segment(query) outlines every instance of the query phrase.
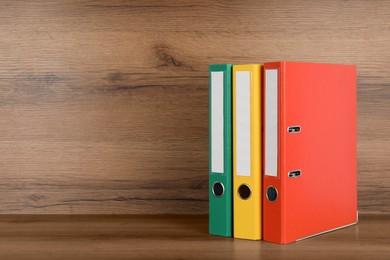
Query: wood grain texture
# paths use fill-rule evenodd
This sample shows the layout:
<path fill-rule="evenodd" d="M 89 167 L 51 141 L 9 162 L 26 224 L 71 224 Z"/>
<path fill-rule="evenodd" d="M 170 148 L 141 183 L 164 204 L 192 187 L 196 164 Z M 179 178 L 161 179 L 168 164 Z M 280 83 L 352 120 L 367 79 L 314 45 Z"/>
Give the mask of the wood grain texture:
<path fill-rule="evenodd" d="M 207 213 L 208 125 L 208 64 L 213 63 L 258 63 L 275 60 L 292 60 L 358 64 L 358 165 L 359 207 L 361 212 L 390 214 L 390 119 L 390 1 L 303 1 L 205 1 L 88 1 L 75 0 L 71 1 L 2 1 L 0 12 L 0 175 L 0 214 L 150 214 L 202 214 Z"/>
<path fill-rule="evenodd" d="M 207 232 L 207 216 L 154 216 L 150 215 L 116 216 L 74 216 L 4 215 L 0 217 L 0 258 L 9 260 L 40 259 L 92 259 L 96 260 L 105 259 L 212 259 L 319 259 L 374 259 L 378 260 L 390 258 L 390 220 L 388 216 L 375 216 L 362 218 L 359 224 L 333 232 L 287 245 L 281 245 L 259 241 L 253 241 L 211 236 Z"/>

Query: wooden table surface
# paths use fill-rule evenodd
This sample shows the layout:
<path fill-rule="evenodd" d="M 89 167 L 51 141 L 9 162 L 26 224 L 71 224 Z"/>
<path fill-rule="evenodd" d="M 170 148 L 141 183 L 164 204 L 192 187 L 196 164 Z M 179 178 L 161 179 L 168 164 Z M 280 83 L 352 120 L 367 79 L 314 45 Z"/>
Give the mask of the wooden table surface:
<path fill-rule="evenodd" d="M 0 259 L 111 259 L 260 259 L 337 259 L 370 259 L 374 260 L 383 259 L 390 259 L 390 216 L 382 215 L 362 216 L 358 225 L 347 228 L 288 245 L 280 245 L 259 241 L 250 241 L 237 239 L 216 237 L 207 234 L 208 222 L 206 215 L 168 215 L 164 216 L 128 215 L 114 215 L 108 216 L 88 215 L 2 215 L 0 219 Z"/>

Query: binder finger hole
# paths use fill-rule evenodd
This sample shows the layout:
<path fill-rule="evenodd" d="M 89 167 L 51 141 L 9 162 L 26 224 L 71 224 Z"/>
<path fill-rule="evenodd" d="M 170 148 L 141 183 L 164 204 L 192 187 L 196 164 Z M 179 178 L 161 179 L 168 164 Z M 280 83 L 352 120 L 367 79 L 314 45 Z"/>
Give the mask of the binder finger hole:
<path fill-rule="evenodd" d="M 278 193 L 276 188 L 272 186 L 270 186 L 267 188 L 266 195 L 267 199 L 271 202 L 277 201 L 276 200 L 278 196 Z"/>
<path fill-rule="evenodd" d="M 238 190 L 238 194 L 241 199 L 245 200 L 249 199 L 249 198 L 251 195 L 251 191 L 250 187 L 247 184 L 243 184 L 239 186 Z"/>
<path fill-rule="evenodd" d="M 224 188 L 223 184 L 219 182 L 215 182 L 212 187 L 212 191 L 215 196 L 217 197 L 221 197 L 224 193 Z"/>

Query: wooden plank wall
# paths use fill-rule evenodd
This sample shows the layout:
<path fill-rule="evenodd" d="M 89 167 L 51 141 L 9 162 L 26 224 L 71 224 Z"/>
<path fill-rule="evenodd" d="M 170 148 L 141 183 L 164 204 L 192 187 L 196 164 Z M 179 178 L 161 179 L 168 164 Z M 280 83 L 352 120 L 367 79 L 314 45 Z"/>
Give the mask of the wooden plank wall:
<path fill-rule="evenodd" d="M 344 1 L 332 0 L 310 1 L 301 0 L 287 1 L 211 1 L 207 0 L 169 1 L 154 0 L 116 1 L 1 1 L 0 13 L 0 214 L 106 214 L 173 213 L 202 214 L 208 211 L 207 179 L 208 159 L 208 63 L 258 63 L 275 60 L 309 61 L 358 64 L 358 176 L 360 212 L 390 214 L 390 1 Z"/>

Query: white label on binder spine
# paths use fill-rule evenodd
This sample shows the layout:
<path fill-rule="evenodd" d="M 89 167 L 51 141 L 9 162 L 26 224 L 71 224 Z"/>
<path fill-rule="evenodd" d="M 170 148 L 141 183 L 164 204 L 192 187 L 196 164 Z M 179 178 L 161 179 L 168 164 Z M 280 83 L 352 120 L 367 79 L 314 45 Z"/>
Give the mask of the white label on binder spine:
<path fill-rule="evenodd" d="M 236 105 L 236 124 L 235 128 L 236 132 L 236 176 L 250 176 L 250 134 L 250 71 L 236 71 L 236 87 L 235 91 Z"/>
<path fill-rule="evenodd" d="M 215 173 L 224 173 L 224 96 L 224 72 L 211 72 L 211 129 L 212 127 L 211 136 L 211 171 Z"/>
<path fill-rule="evenodd" d="M 277 177 L 278 165 L 278 69 L 269 69 L 271 70 L 266 70 L 265 75 L 266 79 L 265 86 L 265 139 L 265 175 L 270 176 Z"/>

